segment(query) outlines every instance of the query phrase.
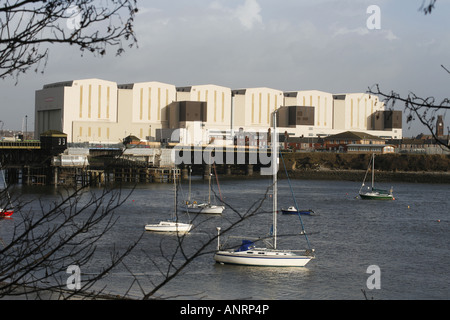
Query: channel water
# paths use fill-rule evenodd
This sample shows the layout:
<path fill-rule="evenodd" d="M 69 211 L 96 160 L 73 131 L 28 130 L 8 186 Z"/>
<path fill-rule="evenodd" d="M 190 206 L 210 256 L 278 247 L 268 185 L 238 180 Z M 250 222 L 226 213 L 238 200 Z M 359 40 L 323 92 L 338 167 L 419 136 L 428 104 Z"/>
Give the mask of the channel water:
<path fill-rule="evenodd" d="M 393 184 L 395 201 L 362 200 L 357 197 L 360 183 L 347 181 L 290 180 L 299 208 L 315 210 L 315 215 L 301 217 L 311 245 L 317 257 L 304 268 L 282 268 L 250 267 L 216 264 L 212 257 L 217 244 L 215 240 L 178 275 L 156 292 L 155 297 L 169 299 L 273 299 L 277 300 L 342 299 L 364 299 L 363 289 L 369 299 L 450 299 L 450 189 L 449 185 L 398 183 Z M 112 248 L 123 250 L 142 235 L 139 244 L 124 260 L 124 265 L 118 265 L 98 286 L 108 293 L 121 294 L 128 292 L 128 296 L 139 299 L 162 280 L 178 241 L 175 235 L 144 232 L 144 225 L 170 218 L 174 205 L 173 186 L 169 184 L 146 184 L 135 186 L 121 186 L 123 196 L 134 189 L 123 205 L 114 212 L 118 220 L 113 228 L 100 240 L 94 261 L 81 269 L 82 275 L 95 273 L 109 261 Z M 216 227 L 225 228 L 255 205 L 260 205 L 259 214 L 239 224 L 228 234 L 220 238 L 223 242 L 231 235 L 254 237 L 263 237 L 269 234 L 272 225 L 270 193 L 266 192 L 272 181 L 268 179 L 226 180 L 220 182 L 220 193 L 229 207 L 220 215 L 194 215 L 179 214 L 179 220 L 194 219 L 195 228 L 183 240 L 183 248 L 188 256 L 217 234 Z M 301 225 L 297 215 L 278 215 L 279 249 L 306 249 L 307 243 L 304 236 L 300 235 Z M 20 186 L 15 191 L 24 202 L 31 201 L 24 210 L 41 210 L 41 205 L 49 205 L 59 199 L 59 188 Z M 279 180 L 279 208 L 294 205 L 287 180 Z M 16 223 L 20 223 L 21 215 L 15 215 L 13 219 L 0 220 L 0 236 L 7 242 Z M 193 181 L 191 199 L 202 200 L 207 197 L 208 184 L 199 179 Z M 379 267 L 377 282 L 379 289 L 370 289 L 370 265 Z M 188 197 L 188 183 L 183 181 L 178 197 L 180 204 Z M 214 190 L 219 198 L 219 188 L 214 184 Z M 174 263 L 179 264 L 182 259 L 178 255 Z M 93 188 L 94 193 L 102 190 Z M 380 185 L 387 188 L 392 185 Z"/>

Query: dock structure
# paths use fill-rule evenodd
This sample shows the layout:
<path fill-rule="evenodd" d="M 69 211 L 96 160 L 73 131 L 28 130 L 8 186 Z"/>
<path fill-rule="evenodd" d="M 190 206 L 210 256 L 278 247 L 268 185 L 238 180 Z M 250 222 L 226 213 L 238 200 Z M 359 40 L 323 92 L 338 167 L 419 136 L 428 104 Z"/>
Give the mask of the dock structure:
<path fill-rule="evenodd" d="M 167 183 L 172 181 L 175 169 L 175 178 L 187 179 L 188 167 L 195 174 L 207 177 L 211 171 L 210 165 L 214 164 L 216 173 L 220 175 L 253 175 L 260 167 L 265 165 L 266 153 L 261 150 L 233 147 L 222 150 L 209 148 L 208 146 L 175 148 L 135 148 L 95 146 L 68 148 L 66 142 L 64 134 L 57 132 L 49 132 L 41 137 L 41 141 L 32 141 L 0 143 L 0 169 L 4 171 L 5 179 L 8 185 L 14 184 L 35 185 L 60 185 L 71 186 L 78 185 L 99 186 L 114 183 Z"/>

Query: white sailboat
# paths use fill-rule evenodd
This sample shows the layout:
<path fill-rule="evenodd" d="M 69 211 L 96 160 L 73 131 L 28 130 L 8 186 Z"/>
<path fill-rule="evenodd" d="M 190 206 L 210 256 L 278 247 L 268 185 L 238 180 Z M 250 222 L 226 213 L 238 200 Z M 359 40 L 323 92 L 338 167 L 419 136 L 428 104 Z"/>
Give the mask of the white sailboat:
<path fill-rule="evenodd" d="M 173 178 L 174 182 L 174 212 L 172 215 L 172 220 L 162 221 L 157 224 L 145 224 L 145 231 L 162 232 L 169 232 L 184 233 L 188 233 L 192 228 L 194 224 L 188 223 L 183 223 L 178 221 L 177 210 L 177 195 L 176 178 L 175 169 Z"/>
<path fill-rule="evenodd" d="M 211 203 L 211 172 L 209 172 L 209 176 L 208 178 L 209 182 L 208 191 L 208 202 L 204 203 L 197 203 L 197 201 L 195 201 L 191 202 L 190 196 L 191 190 L 190 192 L 191 177 L 189 177 L 189 200 L 187 201 L 186 202 L 184 206 L 184 210 L 189 213 L 210 214 L 222 214 L 225 208 L 225 206 L 221 205 L 216 205 Z"/>
<path fill-rule="evenodd" d="M 276 110 L 273 116 L 273 124 L 274 128 L 272 136 L 272 146 L 273 190 L 273 242 L 269 248 L 258 248 L 254 246 L 253 242 L 244 240 L 240 248 L 236 250 L 227 250 L 221 249 L 220 238 L 220 228 L 217 228 L 218 232 L 218 245 L 217 250 L 214 256 L 215 261 L 222 264 L 230 264 L 251 266 L 288 267 L 304 267 L 310 260 L 314 258 L 314 249 L 300 250 L 281 250 L 277 248 L 277 182 L 278 160 L 278 137 L 276 131 Z"/>

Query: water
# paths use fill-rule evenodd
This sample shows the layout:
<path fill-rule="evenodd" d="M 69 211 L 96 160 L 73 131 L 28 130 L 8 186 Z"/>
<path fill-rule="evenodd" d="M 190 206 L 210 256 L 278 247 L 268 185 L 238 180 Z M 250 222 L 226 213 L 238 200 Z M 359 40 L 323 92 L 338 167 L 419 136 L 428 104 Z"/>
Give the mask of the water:
<path fill-rule="evenodd" d="M 292 180 L 292 184 L 299 207 L 313 209 L 317 215 L 302 217 L 311 245 L 316 251 L 316 258 L 309 263 L 306 268 L 276 268 L 232 266 L 216 264 L 213 259 L 213 252 L 217 244 L 213 242 L 206 249 L 207 253 L 196 258 L 183 272 L 157 292 L 156 296 L 171 299 L 274 299 L 278 300 L 319 299 L 364 299 L 362 289 L 366 291 L 368 297 L 376 299 L 449 299 L 450 276 L 448 266 L 450 262 L 449 246 L 450 240 L 449 224 L 450 190 L 449 185 L 395 183 L 394 188 L 395 201 L 364 201 L 356 198 L 360 186 L 358 182 L 335 181 L 310 181 Z M 168 218 L 173 208 L 173 187 L 169 184 L 139 185 L 117 212 L 119 219 L 116 225 L 98 244 L 98 259 L 92 266 L 83 268 L 85 273 L 96 272 L 98 266 L 107 261 L 112 245 L 121 250 L 144 233 L 141 242 L 124 262 L 148 293 L 162 278 L 160 271 L 166 270 L 167 262 L 161 255 L 161 249 L 168 259 L 177 244 L 177 236 L 144 232 L 144 225 Z M 220 188 L 226 202 L 232 205 L 236 211 L 243 213 L 256 201 L 262 198 L 270 182 L 270 178 L 262 180 L 221 181 Z M 216 226 L 226 227 L 238 216 L 228 207 L 222 216 L 198 216 L 194 222 L 196 229 L 185 238 L 184 247 L 188 255 L 216 234 Z M 271 201 L 267 200 L 262 203 L 261 214 L 232 229 L 234 235 L 264 236 L 269 232 L 271 225 Z M 134 279 L 123 266 L 118 266 L 101 285 L 107 285 L 106 291 L 113 293 L 123 293 L 128 290 Z M 43 204 L 59 199 L 55 188 L 40 188 L 22 187 L 22 200 L 40 197 Z M 280 215 L 278 222 L 279 234 L 292 234 L 300 231 L 299 217 L 292 215 Z M 371 274 L 365 273 L 370 265 L 380 266 L 381 274 L 381 289 L 368 290 L 366 282 Z M 280 237 L 279 248 L 301 249 L 306 247 L 305 237 Z M 287 180 L 281 180 L 279 184 L 279 207 L 286 207 L 293 204 Z M 17 215 L 14 219 L 0 221 L 0 236 L 7 240 L 11 229 L 21 218 Z M 194 196 L 204 196 L 207 191 L 207 184 L 197 180 L 192 187 Z M 138 298 L 143 295 L 136 282 L 129 291 L 130 296 Z M 181 199 L 187 196 L 188 185 L 183 183 Z M 40 207 L 34 202 L 29 205 L 34 211 Z M 183 213 L 181 219 L 189 218 Z M 178 256 L 174 263 L 181 262 Z"/>

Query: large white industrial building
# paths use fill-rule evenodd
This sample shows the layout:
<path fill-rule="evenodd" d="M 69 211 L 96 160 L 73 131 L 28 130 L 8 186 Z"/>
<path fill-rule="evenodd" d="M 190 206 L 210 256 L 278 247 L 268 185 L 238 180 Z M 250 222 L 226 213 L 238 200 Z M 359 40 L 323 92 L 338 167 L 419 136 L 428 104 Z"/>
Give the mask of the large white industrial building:
<path fill-rule="evenodd" d="M 44 85 L 41 90 L 37 90 L 35 96 L 35 133 L 38 138 L 42 132 L 49 130 L 62 131 L 68 135 L 68 142 L 115 143 L 121 142 L 126 136 L 133 135 L 143 140 L 158 141 L 177 129 L 192 137 L 197 136 L 196 143 L 208 143 L 212 137 L 220 136 L 231 141 L 235 131 L 252 131 L 267 132 L 272 126 L 271 114 L 275 109 L 279 110 L 278 126 L 281 131 L 297 137 L 309 137 L 326 136 L 346 131 L 359 131 L 386 138 L 402 139 L 402 120 L 400 111 L 387 111 L 377 96 L 362 93 L 334 94 L 315 90 L 287 92 L 269 88 L 260 88 L 232 89 L 215 85 L 202 85 L 179 87 L 159 82 L 147 82 L 118 85 L 114 82 L 98 79 L 83 79 Z"/>

